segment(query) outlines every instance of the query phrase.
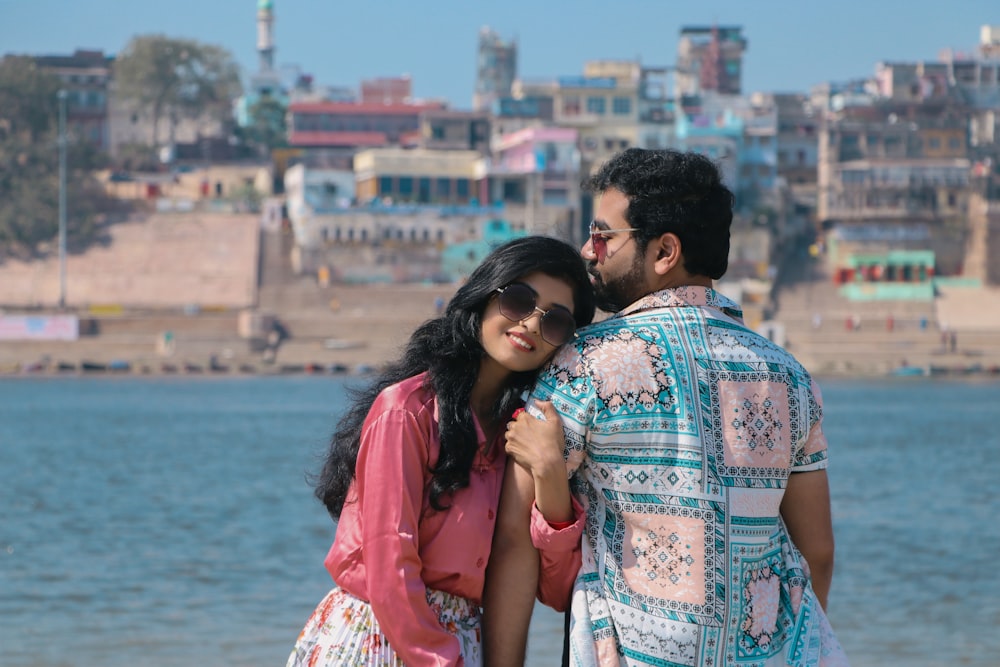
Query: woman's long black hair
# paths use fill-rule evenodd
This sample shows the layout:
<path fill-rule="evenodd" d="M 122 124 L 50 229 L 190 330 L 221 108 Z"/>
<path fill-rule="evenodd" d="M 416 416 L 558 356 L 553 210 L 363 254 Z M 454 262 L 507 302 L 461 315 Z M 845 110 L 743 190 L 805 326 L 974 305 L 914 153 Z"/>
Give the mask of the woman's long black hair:
<path fill-rule="evenodd" d="M 578 251 L 564 242 L 549 237 L 531 236 L 510 241 L 492 251 L 454 294 L 442 316 L 425 322 L 411 336 L 400 358 L 388 366 L 368 388 L 351 392 L 352 404 L 337 426 L 331 440 L 325 462 L 316 480 L 315 493 L 335 519 L 339 517 L 355 474 L 362 427 L 368 413 L 379 393 L 389 386 L 426 371 L 439 406 L 440 457 L 432 472 L 430 501 L 435 510 L 444 509 L 442 497 L 467 486 L 477 444 L 470 399 L 484 353 L 480 338 L 483 313 L 497 290 L 533 272 L 539 272 L 568 281 L 574 292 L 574 318 L 578 327 L 590 323 L 595 311 L 594 299 L 585 264 Z M 537 371 L 513 373 L 496 408 L 496 416 L 507 414 L 536 377 Z"/>

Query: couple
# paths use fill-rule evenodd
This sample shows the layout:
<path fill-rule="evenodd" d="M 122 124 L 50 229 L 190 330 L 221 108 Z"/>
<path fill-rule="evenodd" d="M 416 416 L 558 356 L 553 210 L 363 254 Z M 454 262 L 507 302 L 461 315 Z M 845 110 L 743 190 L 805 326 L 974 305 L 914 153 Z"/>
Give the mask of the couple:
<path fill-rule="evenodd" d="M 419 327 L 401 358 L 361 395 L 339 424 L 315 492 L 340 523 L 325 563 L 336 584 L 306 623 L 287 665 L 521 665 L 524 660 L 527 630 L 535 597 L 559 610 L 570 609 L 566 660 L 572 665 L 847 665 L 824 613 L 833 567 L 833 544 L 820 393 L 808 374 L 788 353 L 743 326 L 737 306 L 711 288 L 726 270 L 733 199 L 713 162 L 695 153 L 630 149 L 614 157 L 586 184 L 599 198 L 590 238 L 579 254 L 557 240 L 535 237 L 510 242 L 491 253 L 456 293 L 442 316 Z M 599 308 L 615 315 L 588 327 L 595 312 L 591 279 Z M 518 409 L 527 389 L 529 414 Z"/>

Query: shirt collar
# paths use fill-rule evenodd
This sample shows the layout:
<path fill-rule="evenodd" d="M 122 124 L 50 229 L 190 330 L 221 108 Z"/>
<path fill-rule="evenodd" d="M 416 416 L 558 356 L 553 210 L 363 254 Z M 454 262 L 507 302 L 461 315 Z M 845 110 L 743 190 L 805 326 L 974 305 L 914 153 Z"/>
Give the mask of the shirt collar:
<path fill-rule="evenodd" d="M 612 317 L 623 317 L 627 315 L 653 309 L 697 306 L 717 309 L 732 318 L 742 323 L 743 319 L 742 309 L 732 300 L 711 288 L 699 286 L 683 286 L 672 288 L 667 288 L 645 295 Z"/>

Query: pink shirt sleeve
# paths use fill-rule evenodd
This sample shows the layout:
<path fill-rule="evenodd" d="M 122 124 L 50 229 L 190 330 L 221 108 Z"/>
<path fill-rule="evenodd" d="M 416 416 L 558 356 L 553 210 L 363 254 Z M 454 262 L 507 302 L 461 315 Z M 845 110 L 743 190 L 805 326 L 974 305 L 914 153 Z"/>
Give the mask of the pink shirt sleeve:
<path fill-rule="evenodd" d="M 375 416 L 363 429 L 356 473 L 363 528 L 362 540 L 371 606 L 391 646 L 408 667 L 439 666 L 459 666 L 463 664 L 457 639 L 442 628 L 426 599 L 426 587 L 421 577 L 422 564 L 419 552 L 419 526 L 429 452 L 425 433 L 414 416 L 406 410 L 391 409 Z"/>
<path fill-rule="evenodd" d="M 539 579 L 537 595 L 540 601 L 558 611 L 565 611 L 569 605 L 572 591 L 581 563 L 581 539 L 585 521 L 585 512 L 583 506 L 573 496 L 574 523 L 564 528 L 556 530 L 548 523 L 534 504 L 531 509 L 530 532 L 533 545 L 539 550 L 540 566 Z"/>

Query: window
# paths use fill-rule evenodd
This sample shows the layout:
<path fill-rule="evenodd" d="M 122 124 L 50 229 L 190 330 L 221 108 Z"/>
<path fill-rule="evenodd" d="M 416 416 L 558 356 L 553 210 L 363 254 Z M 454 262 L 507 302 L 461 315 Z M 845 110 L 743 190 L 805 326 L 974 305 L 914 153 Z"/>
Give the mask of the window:
<path fill-rule="evenodd" d="M 627 97 L 614 97 L 612 101 L 612 111 L 614 115 L 630 115 L 632 107 L 631 99 Z"/>
<path fill-rule="evenodd" d="M 393 194 L 393 179 L 389 176 L 381 176 L 379 179 L 378 195 L 389 195 Z"/>
<path fill-rule="evenodd" d="M 563 113 L 567 116 L 575 116 L 580 115 L 581 111 L 580 102 L 580 98 L 575 96 L 569 96 L 564 98 L 563 103 Z"/>
<path fill-rule="evenodd" d="M 436 178 L 436 197 L 445 200 L 450 199 L 451 195 L 451 180 L 448 178 Z"/>
<path fill-rule="evenodd" d="M 587 112 L 592 114 L 603 115 L 606 111 L 606 101 L 604 97 L 592 96 L 587 97 Z"/>
<path fill-rule="evenodd" d="M 401 197 L 408 197 L 412 195 L 414 186 L 412 177 L 404 177 L 399 177 L 399 189 L 398 191 Z"/>
<path fill-rule="evenodd" d="M 469 181 L 466 179 L 460 179 L 456 181 L 457 190 L 456 194 L 459 199 L 464 200 L 468 199 L 469 193 Z"/>

